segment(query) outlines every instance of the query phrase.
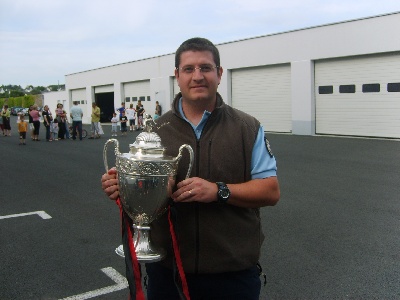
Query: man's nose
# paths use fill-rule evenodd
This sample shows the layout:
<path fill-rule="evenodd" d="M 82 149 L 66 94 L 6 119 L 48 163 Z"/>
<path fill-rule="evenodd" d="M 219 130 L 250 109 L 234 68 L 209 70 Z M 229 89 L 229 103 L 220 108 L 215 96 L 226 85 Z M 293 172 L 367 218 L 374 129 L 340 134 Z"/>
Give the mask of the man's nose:
<path fill-rule="evenodd" d="M 196 79 L 198 80 L 199 79 L 203 79 L 204 77 L 204 75 L 200 68 L 195 68 L 193 74 L 192 73 L 192 78 L 196 80 Z"/>

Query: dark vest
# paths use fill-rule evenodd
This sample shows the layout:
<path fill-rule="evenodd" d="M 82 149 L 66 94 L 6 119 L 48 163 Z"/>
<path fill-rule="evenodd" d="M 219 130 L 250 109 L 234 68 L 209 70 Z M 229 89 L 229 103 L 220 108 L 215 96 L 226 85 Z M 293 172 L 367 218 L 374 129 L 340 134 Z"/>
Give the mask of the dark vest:
<path fill-rule="evenodd" d="M 175 203 L 177 214 L 176 231 L 185 273 L 216 273 L 243 270 L 253 266 L 258 262 L 261 245 L 264 239 L 260 222 L 259 209 L 242 208 L 227 204 L 195 202 L 191 203 Z M 221 181 L 228 184 L 241 183 L 251 180 L 251 159 L 253 147 L 259 130 L 260 124 L 256 119 L 244 113 L 225 104 L 219 94 L 217 94 L 217 106 L 211 114 L 203 130 L 200 140 L 197 139 L 191 125 L 182 118 L 178 110 L 178 101 L 182 95 L 178 94 L 174 101 L 172 109 L 157 119 L 157 133 L 161 136 L 162 144 L 167 148 L 166 155 L 177 156 L 179 147 L 183 144 L 189 144 L 193 148 L 195 157 L 191 177 L 200 177 L 212 182 Z M 168 267 L 172 266 L 172 253 L 167 214 L 165 214 L 152 223 L 151 238 L 154 244 L 167 250 L 167 258 L 162 262 Z M 183 180 L 186 175 L 189 163 L 189 155 L 184 149 L 182 158 L 179 163 L 176 182 Z"/>

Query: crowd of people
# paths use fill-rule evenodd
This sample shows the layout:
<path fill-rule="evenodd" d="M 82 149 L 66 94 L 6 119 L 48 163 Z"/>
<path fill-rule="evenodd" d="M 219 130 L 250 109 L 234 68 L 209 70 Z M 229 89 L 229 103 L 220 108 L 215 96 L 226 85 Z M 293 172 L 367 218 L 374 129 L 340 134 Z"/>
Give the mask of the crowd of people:
<path fill-rule="evenodd" d="M 83 136 L 82 122 L 83 112 L 77 101 L 73 101 L 73 105 L 69 114 L 65 110 L 62 103 L 58 103 L 53 113 L 46 104 L 41 111 L 36 104 L 29 107 L 27 117 L 22 113 L 18 114 L 17 119 L 17 126 L 20 139 L 20 145 L 26 145 L 26 136 L 30 133 L 31 140 L 36 142 L 41 140 L 39 136 L 41 125 L 44 125 L 45 135 L 45 140 L 49 142 L 70 139 L 76 140 L 77 139 L 82 140 Z M 123 101 L 121 107 L 116 110 L 111 121 L 111 136 L 117 136 L 119 131 L 123 137 L 127 134 L 128 129 L 131 131 L 143 129 L 143 118 L 145 110 L 140 100 L 138 100 L 136 107 L 132 104 L 126 109 Z M 100 122 L 101 111 L 95 102 L 92 103 L 91 124 L 91 135 L 88 139 L 99 139 L 104 132 Z M 3 136 L 11 136 L 11 129 L 10 110 L 8 105 L 4 105 L 1 111 L 0 118 L 0 129 Z M 161 107 L 156 100 L 156 107 L 154 119 L 158 118 L 161 114 Z M 69 121 L 68 116 L 72 119 L 72 125 Z"/>
<path fill-rule="evenodd" d="M 124 102 L 121 103 L 121 107 L 116 110 L 116 113 L 113 114 L 113 118 L 111 120 L 112 126 L 113 124 L 112 131 L 112 136 L 116 136 L 116 132 L 118 131 L 118 123 L 120 124 L 120 128 L 122 135 L 125 135 L 129 128 L 130 131 L 139 130 L 143 129 L 144 124 L 143 123 L 143 119 L 145 112 L 145 110 L 141 100 L 138 100 L 137 104 L 134 108 L 134 104 L 130 104 L 129 108 L 126 108 Z M 156 102 L 156 106 L 153 118 L 154 120 L 161 116 L 162 111 L 161 106 L 157 100 Z"/>

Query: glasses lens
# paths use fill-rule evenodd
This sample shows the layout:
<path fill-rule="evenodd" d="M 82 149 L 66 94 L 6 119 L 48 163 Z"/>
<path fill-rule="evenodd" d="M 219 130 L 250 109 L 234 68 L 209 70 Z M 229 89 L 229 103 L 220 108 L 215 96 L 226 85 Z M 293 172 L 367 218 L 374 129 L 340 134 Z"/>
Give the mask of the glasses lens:
<path fill-rule="evenodd" d="M 202 72 L 207 73 L 212 71 L 213 67 L 208 65 L 204 66 L 203 65 L 200 69 Z"/>
<path fill-rule="evenodd" d="M 195 68 L 190 66 L 185 66 L 187 67 L 183 67 L 182 70 L 184 73 L 190 74 L 194 72 Z"/>

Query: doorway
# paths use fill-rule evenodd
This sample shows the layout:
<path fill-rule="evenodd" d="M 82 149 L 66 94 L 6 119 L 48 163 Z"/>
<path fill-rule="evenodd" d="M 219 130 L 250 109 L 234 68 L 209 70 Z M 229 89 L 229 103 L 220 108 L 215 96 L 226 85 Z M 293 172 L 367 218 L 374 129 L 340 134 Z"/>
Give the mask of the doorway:
<path fill-rule="evenodd" d="M 114 112 L 115 112 L 114 103 L 114 92 L 109 92 L 105 93 L 96 93 L 95 96 L 95 101 L 101 112 L 100 118 L 100 122 L 102 123 L 106 123 L 110 122 Z"/>

